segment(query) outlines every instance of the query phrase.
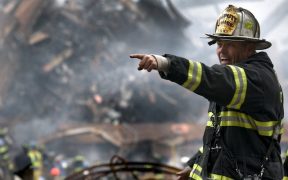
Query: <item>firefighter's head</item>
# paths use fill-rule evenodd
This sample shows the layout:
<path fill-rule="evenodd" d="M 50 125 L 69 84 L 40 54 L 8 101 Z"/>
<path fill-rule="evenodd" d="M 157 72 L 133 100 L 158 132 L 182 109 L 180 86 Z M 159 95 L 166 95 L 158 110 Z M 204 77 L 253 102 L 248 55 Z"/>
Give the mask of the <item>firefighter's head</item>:
<path fill-rule="evenodd" d="M 35 141 L 31 141 L 27 144 L 23 144 L 22 146 L 25 152 L 26 151 L 27 152 L 31 150 L 38 150 L 38 146 L 36 142 Z"/>
<path fill-rule="evenodd" d="M 272 44 L 264 39 L 260 39 L 260 28 L 259 24 L 257 20 L 251 12 L 245 9 L 240 7 L 238 8 L 230 4 L 220 15 L 216 22 L 214 34 L 206 34 L 208 38 L 213 39 L 207 44 L 211 45 L 217 43 L 217 53 L 221 64 L 233 64 L 244 59 L 245 59 L 255 53 L 255 50 L 260 50 L 269 48 Z"/>
<path fill-rule="evenodd" d="M 74 157 L 73 160 L 75 162 L 84 162 L 85 160 L 85 158 L 83 156 L 79 155 L 78 155 Z"/>

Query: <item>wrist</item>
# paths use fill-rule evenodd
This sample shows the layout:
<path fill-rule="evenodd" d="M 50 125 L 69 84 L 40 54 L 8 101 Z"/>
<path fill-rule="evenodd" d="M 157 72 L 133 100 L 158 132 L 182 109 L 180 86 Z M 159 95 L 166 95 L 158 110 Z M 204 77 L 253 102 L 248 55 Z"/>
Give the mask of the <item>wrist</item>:
<path fill-rule="evenodd" d="M 170 61 L 165 57 L 158 55 L 156 55 L 152 54 L 152 56 L 156 59 L 157 63 L 157 70 L 159 71 L 168 72 L 169 67 L 170 65 Z"/>

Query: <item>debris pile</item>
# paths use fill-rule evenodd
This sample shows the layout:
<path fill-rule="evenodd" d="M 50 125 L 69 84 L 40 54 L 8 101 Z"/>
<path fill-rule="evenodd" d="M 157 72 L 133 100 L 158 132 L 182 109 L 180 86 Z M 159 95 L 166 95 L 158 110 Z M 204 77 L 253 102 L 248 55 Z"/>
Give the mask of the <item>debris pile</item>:
<path fill-rule="evenodd" d="M 188 94 L 171 86 L 171 84 L 163 81 L 158 77 L 137 72 L 137 62 L 128 59 L 129 53 L 142 52 L 152 52 L 159 53 L 180 51 L 186 45 L 183 30 L 190 24 L 177 10 L 171 1 L 163 1 L 143 0 L 139 1 L 125 0 L 102 0 L 98 1 L 90 0 L 85 1 L 69 0 L 59 1 L 32 0 L 26 1 L 14 0 L 2 2 L 2 12 L 3 16 L 1 22 L 1 37 L 2 47 L 1 70 L 2 76 L 0 92 L 1 98 L 1 110 L 5 116 L 0 117 L 7 121 L 7 118 L 19 120 L 44 119 L 48 117 L 57 121 L 65 120 L 80 121 L 86 123 L 101 122 L 117 124 L 124 122 L 137 122 L 150 121 L 154 122 L 175 121 L 179 120 L 178 116 L 190 109 L 182 100 L 187 99 Z M 198 105 L 195 109 L 196 116 L 199 111 Z"/>
<path fill-rule="evenodd" d="M 151 143 L 147 151 L 151 151 L 154 141 L 165 140 L 164 144 L 158 147 L 174 146 L 196 137 L 193 133 L 182 138 L 174 137 L 169 133 L 174 123 L 196 121 L 203 112 L 202 101 L 188 91 L 169 82 L 160 79 L 157 72 L 148 74 L 137 71 L 137 61 L 129 59 L 129 54 L 138 52 L 159 54 L 184 52 L 187 47 L 193 48 L 192 44 L 187 41 L 183 32 L 190 23 L 178 11 L 171 1 L 143 0 L 84 0 L 14 0 L 6 1 L 2 0 L 0 8 L 0 74 L 0 123 L 10 128 L 17 143 L 21 144 L 31 140 L 39 141 L 54 135 L 59 136 L 60 142 L 50 140 L 47 147 L 59 152 L 66 148 L 70 150 L 67 154 L 72 156 L 82 150 L 93 152 L 95 157 L 95 143 L 101 143 L 97 148 L 102 153 L 100 157 L 104 158 L 118 151 L 125 155 L 138 158 L 132 151 L 138 151 L 137 146 L 143 141 Z M 97 131 L 97 135 L 89 134 L 91 138 L 91 144 L 87 143 L 87 136 L 83 138 L 79 137 L 63 140 L 61 132 L 71 132 L 71 128 L 91 126 L 95 134 L 97 127 L 102 127 L 103 123 L 108 130 Z M 116 142 L 117 138 L 125 138 L 124 134 L 137 130 L 142 138 L 125 140 Z M 167 133 L 156 135 L 157 131 L 149 131 L 156 125 L 161 132 L 161 126 Z M 98 141 L 98 133 L 105 138 Z M 134 143 L 136 148 L 126 148 Z M 83 144 L 79 147 L 75 147 L 75 143 Z M 152 154 L 143 153 L 144 158 Z M 172 138 L 174 145 L 168 143 Z M 116 133 L 108 135 L 112 131 Z"/>

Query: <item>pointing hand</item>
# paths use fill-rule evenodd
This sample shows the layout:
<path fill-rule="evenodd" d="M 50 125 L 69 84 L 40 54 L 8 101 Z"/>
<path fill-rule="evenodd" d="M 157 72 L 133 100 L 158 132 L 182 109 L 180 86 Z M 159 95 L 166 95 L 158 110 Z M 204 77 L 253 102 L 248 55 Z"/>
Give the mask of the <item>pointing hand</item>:
<path fill-rule="evenodd" d="M 154 57 L 156 56 L 145 54 L 132 54 L 131 53 L 130 58 L 135 58 L 140 60 L 138 70 L 142 70 L 144 69 L 148 71 L 149 72 L 153 69 L 157 69 L 158 67 L 158 63 L 156 58 Z"/>

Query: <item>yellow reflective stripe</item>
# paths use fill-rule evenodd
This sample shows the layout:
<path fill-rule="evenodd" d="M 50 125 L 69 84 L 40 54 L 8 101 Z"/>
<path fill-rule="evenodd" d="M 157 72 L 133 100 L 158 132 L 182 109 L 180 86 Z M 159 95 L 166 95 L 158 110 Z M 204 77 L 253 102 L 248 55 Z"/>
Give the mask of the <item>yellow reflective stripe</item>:
<path fill-rule="evenodd" d="M 28 156 L 30 157 L 32 165 L 34 168 L 40 168 L 42 165 L 42 156 L 40 152 L 34 151 L 30 151 L 29 153 L 28 151 Z"/>
<path fill-rule="evenodd" d="M 233 179 L 222 175 L 214 174 L 210 174 L 210 178 L 212 178 L 214 180 L 233 180 Z"/>
<path fill-rule="evenodd" d="M 3 154 L 7 152 L 8 151 L 8 147 L 7 146 L 4 146 L 0 147 L 0 154 Z"/>
<path fill-rule="evenodd" d="M 37 167 L 41 167 L 42 165 L 42 154 L 40 152 L 36 152 L 36 156 L 37 160 L 35 163 L 35 164 Z"/>
<path fill-rule="evenodd" d="M 236 86 L 234 87 L 236 88 L 232 99 L 230 103 L 229 102 L 228 107 L 230 107 L 234 105 L 237 99 L 238 98 L 240 85 L 239 78 L 236 68 L 234 66 L 228 65 L 231 69 L 233 73 L 235 81 Z"/>
<path fill-rule="evenodd" d="M 257 126 L 270 127 L 275 125 L 279 122 L 277 121 L 269 121 L 265 122 L 261 121 L 253 120 Z"/>
<path fill-rule="evenodd" d="M 288 180 L 288 177 L 286 175 L 285 177 L 284 175 L 283 180 Z"/>
<path fill-rule="evenodd" d="M 203 146 L 199 148 L 199 150 L 202 154 L 203 153 Z"/>
<path fill-rule="evenodd" d="M 266 136 L 272 136 L 274 131 L 272 130 L 258 130 L 257 127 L 252 127 L 251 124 L 246 123 L 238 121 L 221 121 L 220 126 L 227 126 L 242 127 L 248 129 L 257 130 L 259 135 Z"/>
<path fill-rule="evenodd" d="M 232 126 L 241 127 L 249 129 L 256 130 L 257 131 L 259 135 L 266 136 L 272 136 L 274 132 L 274 130 L 277 134 L 276 126 L 278 126 L 279 120 L 277 121 L 265 121 L 267 122 L 262 121 L 258 121 L 253 118 L 250 116 L 244 113 L 233 111 L 224 111 L 220 112 L 220 114 L 221 119 L 220 126 Z M 208 128 L 209 127 L 213 127 L 213 123 L 210 119 L 207 123 Z M 283 132 L 284 128 L 282 127 L 281 126 L 280 132 L 277 133 L 284 133 Z M 210 112 L 208 114 L 210 117 L 214 114 Z"/>
<path fill-rule="evenodd" d="M 202 179 L 200 175 L 201 174 L 202 168 L 200 165 L 196 164 L 194 164 L 192 169 L 189 175 L 190 178 L 197 180 L 202 180 Z"/>
<path fill-rule="evenodd" d="M 191 179 L 198 180 L 202 180 L 202 178 L 198 175 L 194 173 L 195 174 L 193 174 L 189 176 Z"/>
<path fill-rule="evenodd" d="M 187 80 L 184 82 L 182 86 L 192 91 L 196 90 L 200 84 L 202 77 L 202 67 L 201 63 L 197 62 L 194 62 L 189 60 L 189 67 Z"/>
<path fill-rule="evenodd" d="M 200 173 L 202 172 L 202 167 L 199 165 L 195 163 L 193 166 L 192 171 L 192 172 L 196 170 Z"/>
<path fill-rule="evenodd" d="M 243 68 L 239 68 L 240 70 L 243 82 L 243 90 L 240 96 L 241 96 L 240 99 L 239 106 L 239 110 L 240 108 L 244 102 L 246 96 L 247 88 L 247 79 L 246 74 Z"/>
<path fill-rule="evenodd" d="M 207 120 L 207 125 L 205 126 L 212 127 L 213 127 L 213 124 L 211 120 L 209 120 L 208 122 Z"/>
<path fill-rule="evenodd" d="M 283 134 L 285 131 L 285 129 L 282 125 L 280 132 L 280 134 Z"/>
<path fill-rule="evenodd" d="M 211 120 L 207 121 L 207 122 L 206 126 L 211 127 L 213 127 L 212 121 Z M 208 112 L 208 117 L 211 118 L 213 114 L 212 112 Z"/>
<path fill-rule="evenodd" d="M 267 131 L 258 130 L 258 133 L 263 136 L 272 136 L 274 131 L 273 130 Z"/>
<path fill-rule="evenodd" d="M 247 86 L 247 79 L 246 74 L 243 68 L 237 67 L 238 66 L 228 65 L 231 69 L 233 73 L 235 82 L 235 88 L 236 88 L 232 99 L 230 103 L 227 106 L 227 107 L 235 109 L 240 109 L 244 101 L 246 96 Z"/>
<path fill-rule="evenodd" d="M 221 121 L 220 126 L 234 126 L 243 127 L 249 129 L 253 129 L 253 128 L 250 124 L 242 122 L 236 121 Z"/>
<path fill-rule="evenodd" d="M 189 62 L 189 67 L 187 79 L 182 86 L 186 88 L 187 88 L 192 79 L 192 75 L 194 67 L 194 63 L 190 61 Z"/>
<path fill-rule="evenodd" d="M 28 152 L 28 156 L 29 156 L 32 162 L 33 162 L 35 158 L 34 159 L 34 154 L 32 152 Z"/>
<path fill-rule="evenodd" d="M 211 117 L 212 117 L 213 113 L 214 112 L 208 112 L 208 116 Z"/>

